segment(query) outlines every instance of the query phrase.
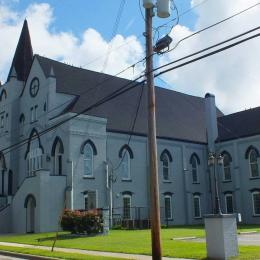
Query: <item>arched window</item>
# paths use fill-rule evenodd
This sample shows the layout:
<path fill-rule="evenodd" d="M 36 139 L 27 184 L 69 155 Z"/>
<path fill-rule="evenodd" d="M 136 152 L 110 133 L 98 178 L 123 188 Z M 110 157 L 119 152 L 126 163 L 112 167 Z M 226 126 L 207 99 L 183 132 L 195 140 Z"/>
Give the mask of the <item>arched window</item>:
<path fill-rule="evenodd" d="M 170 177 L 170 171 L 171 167 L 170 162 L 172 162 L 172 157 L 169 151 L 165 149 L 165 150 L 161 153 L 160 160 L 162 163 L 162 170 L 163 180 L 165 181 L 169 181 Z"/>
<path fill-rule="evenodd" d="M 123 153 L 123 156 L 121 160 L 122 160 L 121 165 L 122 179 L 127 180 L 131 179 L 130 168 L 130 156 L 129 152 L 125 149 Z"/>
<path fill-rule="evenodd" d="M 91 210 L 97 208 L 97 191 L 85 191 L 84 194 L 84 206 L 85 210 Z"/>
<path fill-rule="evenodd" d="M 20 125 L 20 135 L 23 135 L 24 128 L 25 122 L 25 117 L 23 113 L 20 115 L 19 121 Z"/>
<path fill-rule="evenodd" d="M 35 130 L 37 129 L 33 129 L 30 135 L 29 140 L 27 147 L 27 150 L 25 155 L 25 159 L 27 159 L 27 168 L 28 176 L 34 176 L 36 171 L 42 169 L 43 159 L 43 148 L 41 145 L 39 136 L 37 131 Z"/>
<path fill-rule="evenodd" d="M 92 178 L 94 175 L 94 156 L 97 155 L 97 150 L 95 144 L 90 140 L 86 140 L 88 141 L 83 142 L 82 146 L 81 144 L 80 152 L 83 156 L 84 166 L 84 177 Z"/>
<path fill-rule="evenodd" d="M 197 194 L 193 196 L 193 206 L 194 218 L 201 218 L 201 210 L 200 199 L 200 195 Z"/>
<path fill-rule="evenodd" d="M 226 213 L 229 214 L 233 214 L 234 212 L 233 197 L 233 196 L 232 192 L 227 192 L 225 195 L 225 203 Z"/>
<path fill-rule="evenodd" d="M 260 216 L 260 190 L 258 189 L 256 189 L 252 191 L 252 197 L 253 211 L 253 215 L 256 216 Z"/>
<path fill-rule="evenodd" d="M 1 192 L 0 194 L 4 195 L 5 193 L 5 173 L 6 169 L 5 158 L 3 154 L 1 152 L 0 154 L 0 166 L 1 182 Z"/>
<path fill-rule="evenodd" d="M 172 209 L 172 196 L 170 194 L 166 194 L 164 195 L 164 199 L 165 215 L 165 219 L 167 220 L 171 220 L 173 218 Z"/>
<path fill-rule="evenodd" d="M 131 204 L 132 196 L 129 194 L 124 194 L 123 197 L 123 219 L 131 219 Z"/>
<path fill-rule="evenodd" d="M 11 196 L 13 195 L 13 172 L 10 170 L 8 174 L 8 195 Z"/>
<path fill-rule="evenodd" d="M 7 94 L 5 89 L 3 89 L 0 95 L 0 102 L 6 99 L 7 98 Z"/>
<path fill-rule="evenodd" d="M 194 153 L 191 155 L 190 162 L 191 166 L 192 180 L 193 183 L 199 183 L 199 173 L 198 175 L 199 170 L 199 166 L 200 162 L 199 158 L 196 153 Z"/>
<path fill-rule="evenodd" d="M 169 167 L 170 167 L 169 163 L 169 159 L 167 154 L 165 152 L 162 157 L 162 162 L 163 176 L 163 180 L 169 180 Z"/>
<path fill-rule="evenodd" d="M 125 146 L 122 146 L 119 152 L 119 158 L 121 158 L 121 172 L 122 180 L 130 180 L 131 178 L 131 159 L 133 159 L 133 152 L 129 146 L 127 145 L 123 145 Z"/>
<path fill-rule="evenodd" d="M 53 144 L 52 149 L 51 155 L 54 157 L 54 163 L 53 167 L 54 171 L 54 175 L 62 175 L 63 167 L 62 168 L 63 163 L 63 159 L 64 149 L 62 139 L 61 141 L 60 137 L 56 137 Z"/>
<path fill-rule="evenodd" d="M 93 176 L 93 151 L 92 146 L 88 143 L 87 143 L 84 148 L 84 176 L 90 177 Z"/>
<path fill-rule="evenodd" d="M 257 153 L 255 149 L 251 149 L 250 153 L 249 154 L 249 158 L 250 174 L 252 178 L 260 177 L 259 176 L 259 172 L 257 158 L 258 157 Z"/>
<path fill-rule="evenodd" d="M 36 201 L 35 197 L 31 194 L 30 194 L 26 197 L 25 201 L 24 206 L 26 209 L 26 232 L 29 233 L 34 233 L 35 231 L 35 215 Z"/>
<path fill-rule="evenodd" d="M 225 152 L 222 153 L 223 159 L 223 181 L 231 181 L 232 178 L 231 173 L 231 163 L 232 159 L 229 153 Z"/>

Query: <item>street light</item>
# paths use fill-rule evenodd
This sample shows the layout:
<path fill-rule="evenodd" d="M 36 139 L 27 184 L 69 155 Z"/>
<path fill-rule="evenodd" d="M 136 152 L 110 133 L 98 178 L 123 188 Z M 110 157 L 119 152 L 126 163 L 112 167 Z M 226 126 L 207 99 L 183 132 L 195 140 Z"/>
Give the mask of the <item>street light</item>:
<path fill-rule="evenodd" d="M 214 214 L 221 215 L 222 215 L 220 203 L 219 193 L 218 188 L 218 183 L 216 173 L 216 165 L 222 166 L 223 164 L 223 156 L 220 154 L 213 153 L 209 153 L 208 160 L 208 165 L 211 167 L 213 167 L 214 180 L 215 192 L 215 203 Z"/>

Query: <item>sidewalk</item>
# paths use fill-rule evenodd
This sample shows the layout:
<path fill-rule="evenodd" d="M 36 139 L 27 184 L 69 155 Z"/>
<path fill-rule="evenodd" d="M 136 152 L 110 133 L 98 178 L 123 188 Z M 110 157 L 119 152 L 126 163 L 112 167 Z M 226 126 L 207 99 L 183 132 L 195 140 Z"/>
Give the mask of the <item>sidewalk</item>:
<path fill-rule="evenodd" d="M 110 257 L 121 258 L 137 260 L 152 260 L 151 256 L 132 254 L 119 253 L 107 252 L 95 251 L 76 249 L 62 248 L 58 248 L 56 246 L 54 250 L 58 252 L 73 253 L 83 254 L 104 257 Z M 4 242 L 0 242 L 0 245 L 5 246 L 10 246 L 17 247 L 34 249 L 51 250 L 51 247 L 41 246 L 30 245 L 24 244 L 12 243 Z M 164 260 L 188 260 L 190 259 L 179 258 L 175 258 L 163 257 Z"/>

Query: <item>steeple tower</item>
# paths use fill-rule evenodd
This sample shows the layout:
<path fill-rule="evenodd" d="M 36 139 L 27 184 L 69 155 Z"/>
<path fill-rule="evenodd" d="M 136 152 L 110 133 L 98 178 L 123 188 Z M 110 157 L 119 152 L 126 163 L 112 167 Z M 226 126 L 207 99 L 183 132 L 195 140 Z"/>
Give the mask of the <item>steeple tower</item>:
<path fill-rule="evenodd" d="M 30 35 L 29 32 L 27 20 L 25 20 L 23 26 L 21 33 L 15 53 L 10 70 L 8 76 L 7 81 L 9 81 L 11 77 L 11 71 L 12 73 L 14 67 L 17 74 L 17 80 L 21 81 L 25 81 L 29 73 L 30 69 L 33 59 L 33 52 L 32 48 Z"/>

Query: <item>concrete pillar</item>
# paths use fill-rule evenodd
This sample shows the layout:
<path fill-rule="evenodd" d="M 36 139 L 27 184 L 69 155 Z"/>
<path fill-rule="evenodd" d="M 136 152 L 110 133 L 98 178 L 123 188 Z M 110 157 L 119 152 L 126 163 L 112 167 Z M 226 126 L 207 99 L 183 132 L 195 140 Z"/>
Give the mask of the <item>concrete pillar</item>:
<path fill-rule="evenodd" d="M 229 257 L 233 257 L 238 255 L 238 247 L 237 230 L 236 215 L 222 214 L 224 215 L 208 215 L 204 217 L 205 224 L 206 236 L 207 256 L 209 259 L 224 260 L 228 259 Z"/>

